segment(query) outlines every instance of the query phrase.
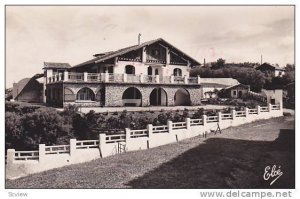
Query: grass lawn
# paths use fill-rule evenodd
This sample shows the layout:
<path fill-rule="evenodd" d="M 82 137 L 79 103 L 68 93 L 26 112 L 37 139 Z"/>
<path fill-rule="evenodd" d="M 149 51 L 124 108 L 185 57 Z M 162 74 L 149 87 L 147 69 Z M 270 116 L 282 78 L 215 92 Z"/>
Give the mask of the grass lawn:
<path fill-rule="evenodd" d="M 206 139 L 196 137 L 176 143 L 158 147 L 147 150 L 130 152 L 85 163 L 72 165 L 35 174 L 15 180 L 6 180 L 6 188 L 294 188 L 295 182 L 295 159 L 294 120 L 293 116 L 287 116 L 257 122 L 223 130 L 221 134 L 211 135 Z M 275 165 L 280 166 L 284 174 L 270 187 L 270 181 L 263 180 L 264 171 L 266 166 L 272 166 Z"/>

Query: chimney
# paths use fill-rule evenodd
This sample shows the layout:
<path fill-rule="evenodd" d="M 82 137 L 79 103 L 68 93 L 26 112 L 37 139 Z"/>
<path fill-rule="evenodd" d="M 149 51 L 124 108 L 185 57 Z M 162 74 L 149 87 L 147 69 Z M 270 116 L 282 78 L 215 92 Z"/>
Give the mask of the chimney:
<path fill-rule="evenodd" d="M 204 68 L 206 63 L 205 61 L 205 57 L 204 59 Z"/>
<path fill-rule="evenodd" d="M 141 33 L 139 33 L 138 36 L 138 45 L 140 45 L 140 41 Z"/>

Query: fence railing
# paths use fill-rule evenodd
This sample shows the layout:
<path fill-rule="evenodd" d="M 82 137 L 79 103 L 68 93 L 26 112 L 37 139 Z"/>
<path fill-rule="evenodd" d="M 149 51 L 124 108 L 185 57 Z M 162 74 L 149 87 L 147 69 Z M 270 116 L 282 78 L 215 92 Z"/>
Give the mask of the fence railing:
<path fill-rule="evenodd" d="M 258 114 L 258 110 L 256 109 L 248 109 L 248 114 Z"/>
<path fill-rule="evenodd" d="M 14 160 L 26 160 L 24 161 L 31 160 L 39 160 L 39 151 L 15 151 L 15 155 Z"/>
<path fill-rule="evenodd" d="M 269 108 L 267 107 L 260 107 L 260 112 L 268 112 L 269 110 Z"/>
<path fill-rule="evenodd" d="M 99 148 L 99 140 L 79 140 L 77 141 L 76 142 L 76 149 L 86 149 L 95 148 Z"/>
<path fill-rule="evenodd" d="M 169 84 L 200 84 L 199 79 L 198 77 L 176 76 L 170 75 L 172 76 L 166 76 L 158 75 L 158 77 L 155 75 L 146 75 L 142 74 L 138 75 L 132 74 L 105 73 L 91 73 L 83 72 L 85 73 L 70 72 L 67 72 L 63 73 L 57 73 L 50 77 L 48 77 L 48 82 L 46 83 L 54 83 L 59 81 L 74 82 L 114 82 L 118 83 L 122 82 L 137 83 L 149 83 L 154 84 L 158 83 Z"/>
<path fill-rule="evenodd" d="M 167 125 L 164 125 L 160 126 L 153 126 L 152 130 L 154 134 L 155 133 L 168 133 L 168 126 Z"/>
<path fill-rule="evenodd" d="M 190 126 L 192 126 L 203 125 L 203 120 L 201 119 L 191 119 L 190 122 Z"/>
<path fill-rule="evenodd" d="M 207 116 L 207 121 L 205 122 L 209 123 L 214 122 L 218 122 L 218 116 Z"/>
<path fill-rule="evenodd" d="M 120 74 L 109 73 L 108 76 L 109 82 L 123 82 L 124 80 L 123 81 L 123 76 L 124 75 Z"/>
<path fill-rule="evenodd" d="M 172 123 L 172 128 L 175 129 L 185 129 L 187 125 L 186 126 L 186 122 L 175 122 L 177 123 Z"/>
<path fill-rule="evenodd" d="M 181 133 L 186 133 L 179 130 L 182 129 L 190 129 L 189 133 L 201 130 L 197 126 L 198 125 L 203 125 L 203 130 L 211 125 L 205 127 L 206 123 L 215 122 L 221 122 L 220 126 L 225 128 L 223 124 L 231 126 L 231 124 L 222 123 L 222 120 L 227 119 L 234 119 L 235 117 L 247 117 L 247 120 L 236 120 L 237 124 L 241 124 L 254 121 L 261 118 L 266 119 L 266 115 L 270 118 L 280 116 L 282 116 L 282 111 L 272 111 L 275 110 L 281 110 L 281 105 L 270 105 L 267 107 L 260 107 L 259 112 L 257 108 L 253 109 L 243 109 L 243 111 L 233 111 L 230 113 L 218 113 L 218 115 L 207 116 L 203 115 L 202 119 L 192 119 L 186 118 L 186 122 L 176 122 L 168 121 L 168 125 L 152 126 L 152 124 L 148 124 L 147 129 L 136 130 L 126 129 L 125 132 L 123 130 L 117 129 L 110 131 L 99 129 L 94 129 L 101 134 L 99 134 L 99 140 L 81 140 L 71 139 L 69 145 L 64 145 L 46 146 L 40 143 L 38 151 L 16 151 L 13 149 L 7 149 L 7 165 L 13 164 L 16 160 L 18 164 L 22 162 L 20 161 L 37 160 L 41 162 L 46 161 L 53 161 L 51 154 L 55 155 L 64 154 L 60 157 L 65 157 L 69 159 L 69 155 L 84 152 L 81 150 L 88 149 L 98 148 L 101 150 L 105 151 L 105 145 L 112 143 L 111 145 L 107 145 L 109 148 L 118 144 L 118 146 L 128 146 L 129 150 L 131 142 L 125 142 L 132 138 L 136 141 L 140 138 L 146 137 L 141 142 L 147 141 L 147 148 L 151 142 L 151 134 L 166 133 L 171 136 L 180 134 Z M 260 114 L 261 108 L 265 111 L 268 107 L 269 113 Z M 113 134 L 105 134 L 102 132 L 111 133 Z M 236 116 L 232 117 L 234 112 Z M 206 118 L 206 121 L 202 120 Z M 193 128 L 190 126 L 196 126 Z M 251 115 L 252 114 L 258 114 L 256 115 Z M 31 163 L 36 163 L 35 161 Z M 248 113 L 245 111 L 248 110 Z"/>
<path fill-rule="evenodd" d="M 127 82 L 138 83 L 140 82 L 140 76 L 133 75 L 127 74 Z"/>
<path fill-rule="evenodd" d="M 167 84 L 171 83 L 170 78 L 170 76 L 160 76 L 159 80 L 161 80 L 158 82 L 162 83 L 166 83 Z"/>
<path fill-rule="evenodd" d="M 149 75 L 145 75 L 144 78 L 144 82 L 149 83 L 156 83 L 156 76 Z"/>
<path fill-rule="evenodd" d="M 246 111 L 236 111 L 236 117 L 246 117 Z"/>
<path fill-rule="evenodd" d="M 93 73 L 88 73 L 87 78 L 88 81 L 91 82 L 97 82 L 101 81 L 101 74 Z"/>
<path fill-rule="evenodd" d="M 106 143 L 114 143 L 121 142 L 125 142 L 126 138 L 126 134 L 120 134 L 116 135 L 106 135 Z"/>
<path fill-rule="evenodd" d="M 45 146 L 45 153 L 46 155 L 51 154 L 59 154 L 70 153 L 70 145 L 57 145 L 53 146 Z"/>
<path fill-rule="evenodd" d="M 148 130 L 147 129 L 144 129 L 140 130 L 130 130 L 130 138 L 135 138 L 144 137 L 148 137 Z"/>
<path fill-rule="evenodd" d="M 188 83 L 191 84 L 198 84 L 198 78 L 196 77 L 189 77 L 188 79 Z"/>
<path fill-rule="evenodd" d="M 272 105 L 271 108 L 271 110 L 280 110 L 280 105 Z"/>
<path fill-rule="evenodd" d="M 174 83 L 184 83 L 184 77 L 180 76 L 174 76 Z"/>
<path fill-rule="evenodd" d="M 82 73 L 68 73 L 68 79 L 71 81 L 80 81 L 78 82 L 84 81 L 84 74 Z"/>
<path fill-rule="evenodd" d="M 233 117 L 231 113 L 225 113 L 227 114 L 222 114 L 221 116 L 222 120 L 228 120 L 233 119 Z"/>

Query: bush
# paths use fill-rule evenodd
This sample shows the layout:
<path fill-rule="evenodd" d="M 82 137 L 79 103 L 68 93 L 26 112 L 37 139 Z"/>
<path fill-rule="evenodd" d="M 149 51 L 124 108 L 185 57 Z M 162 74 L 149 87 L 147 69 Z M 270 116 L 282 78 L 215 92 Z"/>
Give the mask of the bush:
<path fill-rule="evenodd" d="M 6 112 L 5 117 L 5 128 L 6 148 L 13 148 L 17 150 L 29 150 L 38 149 L 38 145 L 41 144 L 52 145 L 56 144 L 59 137 L 63 137 L 67 135 L 67 133 L 63 131 L 63 118 L 59 115 L 55 109 L 47 108 L 43 108 L 35 110 L 35 112 L 23 114 L 22 116 L 15 112 Z"/>
<path fill-rule="evenodd" d="M 23 145 L 22 141 L 23 133 L 23 127 L 22 120 L 21 116 L 13 112 L 6 112 L 5 115 L 5 146 L 6 150 L 5 151 L 9 148 L 15 148 L 16 150 L 20 150 L 24 148 Z"/>
<path fill-rule="evenodd" d="M 22 115 L 27 113 L 31 113 L 35 111 L 40 108 L 41 108 L 40 106 L 28 104 L 22 104 L 15 102 L 6 102 L 5 105 L 5 111 L 8 112 L 12 112 Z"/>
<path fill-rule="evenodd" d="M 56 144 L 57 138 L 61 136 L 62 135 L 64 135 L 62 126 L 63 122 L 63 118 L 58 114 L 56 110 L 50 109 L 40 109 L 36 111 L 37 112 L 27 114 L 23 119 L 23 124 L 24 130 L 23 134 L 24 138 L 25 146 L 37 146 L 38 144 L 42 144 L 51 145 Z"/>

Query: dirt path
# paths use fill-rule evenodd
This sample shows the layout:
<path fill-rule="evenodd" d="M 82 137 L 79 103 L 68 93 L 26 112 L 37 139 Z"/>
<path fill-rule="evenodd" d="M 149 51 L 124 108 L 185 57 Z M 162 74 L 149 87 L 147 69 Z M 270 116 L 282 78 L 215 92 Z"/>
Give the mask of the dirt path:
<path fill-rule="evenodd" d="M 223 130 L 222 134 L 212 135 L 205 140 L 199 137 L 188 139 L 180 142 L 142 151 L 129 152 L 119 155 L 96 160 L 86 163 L 68 166 L 32 175 L 15 180 L 6 180 L 6 188 L 294 188 L 294 182 L 295 171 L 294 162 L 294 117 L 281 117 L 257 122 Z M 271 182 L 263 180 L 263 175 L 265 166 L 280 165 L 284 174 L 271 186 L 268 184 Z"/>

